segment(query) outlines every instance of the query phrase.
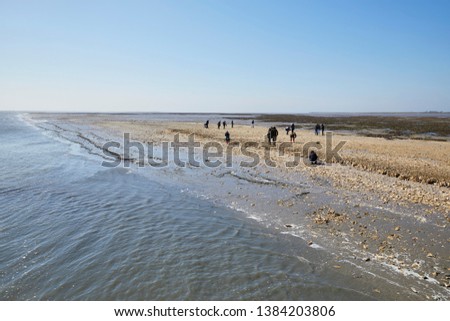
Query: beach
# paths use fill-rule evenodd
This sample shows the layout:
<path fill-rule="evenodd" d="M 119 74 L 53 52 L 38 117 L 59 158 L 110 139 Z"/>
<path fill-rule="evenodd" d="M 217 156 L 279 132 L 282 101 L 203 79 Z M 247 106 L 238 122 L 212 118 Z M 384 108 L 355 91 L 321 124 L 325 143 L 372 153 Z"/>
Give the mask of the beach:
<path fill-rule="evenodd" d="M 168 181 L 176 181 L 191 196 L 207 199 L 240 212 L 245 216 L 278 233 L 295 237 L 294 245 L 302 248 L 308 260 L 334 271 L 374 299 L 448 300 L 450 296 L 449 284 L 450 272 L 449 242 L 450 204 L 450 145 L 448 141 L 423 139 L 370 137 L 346 130 L 333 132 L 326 129 L 324 134 L 315 135 L 312 129 L 298 125 L 296 141 L 292 145 L 284 129 L 285 125 L 272 120 L 265 122 L 258 120 L 253 128 L 248 117 L 233 115 L 218 116 L 147 115 L 143 117 L 132 115 L 108 114 L 31 114 L 30 118 L 41 128 L 55 132 L 71 132 L 73 138 L 110 162 L 117 156 L 123 163 L 126 159 L 139 168 L 152 168 L 152 173 Z M 197 144 L 193 157 L 195 164 L 187 160 L 189 155 L 181 153 L 186 166 L 152 166 L 149 159 L 160 160 L 164 142 L 188 142 L 191 137 Z M 147 148 L 153 148 L 158 157 L 147 157 L 142 165 L 134 148 L 128 158 L 123 157 L 124 133 L 128 133 L 131 142 L 139 142 Z M 219 144 L 224 151 L 229 151 L 230 158 L 209 155 L 205 157 L 204 150 Z M 275 124 L 279 132 L 276 147 L 267 143 L 267 129 Z M 306 158 L 310 149 L 317 150 L 321 165 L 311 165 Z M 242 162 L 249 161 L 248 151 L 253 152 L 251 160 L 259 160 L 250 166 L 242 166 Z M 110 141 L 118 142 L 120 147 L 107 149 L 104 144 Z M 227 129 L 217 127 L 217 122 L 227 119 Z M 230 132 L 231 143 L 227 146 L 224 134 Z M 223 160 L 219 166 L 211 166 L 212 161 Z M 209 128 L 203 128 L 206 118 L 210 119 Z M 251 146 L 247 150 L 241 146 Z"/>
<path fill-rule="evenodd" d="M 417 139 L 388 139 L 351 134 L 333 133 L 332 140 L 343 145 L 339 152 L 341 159 L 333 159 L 327 164 L 336 166 L 304 166 L 304 161 L 288 170 L 300 171 L 329 178 L 337 186 L 355 190 L 375 191 L 387 201 L 402 201 L 433 206 L 439 211 L 448 215 L 450 208 L 450 200 L 447 188 L 439 187 L 450 187 L 450 144 L 446 141 L 421 140 Z M 236 126 L 232 129 L 229 121 L 226 130 L 222 127 L 218 130 L 215 121 L 206 130 L 200 122 L 147 121 L 127 120 L 127 118 L 104 116 L 96 117 L 84 116 L 62 116 L 61 119 L 76 122 L 86 123 L 98 127 L 119 138 L 125 133 L 129 133 L 131 139 L 146 143 L 151 142 L 156 144 L 173 141 L 174 135 L 179 134 L 180 141 L 186 141 L 191 133 L 200 144 L 213 141 L 225 144 L 224 134 L 227 129 L 230 133 L 233 143 L 241 146 L 249 142 L 255 142 L 261 145 L 256 151 L 262 160 L 264 157 L 264 149 L 267 145 L 267 129 L 269 125 L 262 123 L 252 129 L 249 120 L 236 121 Z M 303 159 L 307 157 L 303 148 L 306 143 L 317 151 L 320 159 L 325 159 L 326 137 L 321 134 L 316 136 L 312 130 L 296 129 L 297 137 L 294 144 L 285 148 L 285 156 L 280 156 L 276 146 L 270 156 L 280 168 L 298 152 Z M 284 127 L 279 127 L 278 145 L 290 142 L 290 136 L 285 134 Z M 234 148 L 233 154 L 242 155 L 240 148 Z M 382 176 L 394 177 L 398 180 L 386 179 Z M 416 182 L 423 184 L 410 184 Z"/>

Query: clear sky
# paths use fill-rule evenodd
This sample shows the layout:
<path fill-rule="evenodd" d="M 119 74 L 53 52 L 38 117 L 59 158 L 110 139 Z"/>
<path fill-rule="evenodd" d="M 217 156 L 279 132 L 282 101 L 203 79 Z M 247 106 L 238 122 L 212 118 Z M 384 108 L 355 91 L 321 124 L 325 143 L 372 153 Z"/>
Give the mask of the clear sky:
<path fill-rule="evenodd" d="M 294 1 L 232 0 L 90 1 L 0 0 L 0 110 L 119 111 L 248 112 L 288 113 L 323 112 L 450 111 L 450 1 L 378 0 L 337 1 L 303 0 Z"/>

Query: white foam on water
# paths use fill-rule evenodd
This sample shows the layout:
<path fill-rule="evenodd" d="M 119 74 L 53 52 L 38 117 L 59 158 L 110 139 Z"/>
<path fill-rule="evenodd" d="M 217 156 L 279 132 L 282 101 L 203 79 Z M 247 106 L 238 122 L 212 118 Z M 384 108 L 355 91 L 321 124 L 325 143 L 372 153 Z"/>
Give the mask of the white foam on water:
<path fill-rule="evenodd" d="M 389 264 L 385 262 L 382 262 L 381 264 L 391 269 L 392 270 L 405 276 L 411 276 L 416 278 L 421 279 L 428 282 L 436 284 L 440 284 L 438 283 L 440 282 L 435 279 L 428 276 L 427 275 L 427 279 L 423 279 L 423 277 L 419 274 L 416 272 L 409 269 L 401 269 L 396 266 Z"/>
<path fill-rule="evenodd" d="M 404 287 L 397 283 L 391 280 L 381 276 L 369 271 L 368 269 L 357 264 L 348 260 L 344 260 L 346 259 L 338 261 L 340 262 L 344 262 L 351 265 L 364 272 L 372 276 L 382 279 L 387 282 L 393 285 L 397 286 L 401 288 L 405 288 Z"/>
<path fill-rule="evenodd" d="M 254 220 L 258 222 L 263 222 L 263 219 L 260 217 L 255 216 L 250 214 L 251 215 L 246 216 L 249 218 Z"/>
<path fill-rule="evenodd" d="M 386 207 L 380 206 L 373 206 L 369 204 L 363 203 L 362 206 L 373 208 L 380 210 L 385 211 L 404 217 L 408 217 L 412 216 L 408 214 L 403 212 L 396 211 L 392 209 Z M 427 221 L 427 220 L 424 216 L 414 215 L 415 214 L 411 215 L 418 221 L 422 223 L 426 223 Z"/>
<path fill-rule="evenodd" d="M 314 243 L 309 246 L 316 249 L 325 249 L 325 248 L 315 243 Z"/>
<path fill-rule="evenodd" d="M 281 233 L 281 234 L 290 235 L 298 238 L 302 238 L 303 240 L 303 237 L 299 235 L 292 232 L 284 231 L 282 232 Z"/>

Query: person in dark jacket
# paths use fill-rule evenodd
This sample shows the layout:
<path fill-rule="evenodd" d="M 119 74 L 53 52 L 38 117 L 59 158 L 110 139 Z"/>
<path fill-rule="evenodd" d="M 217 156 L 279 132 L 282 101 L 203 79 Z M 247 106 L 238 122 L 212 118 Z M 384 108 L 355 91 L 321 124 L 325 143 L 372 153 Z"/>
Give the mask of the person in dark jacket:
<path fill-rule="evenodd" d="M 313 164 L 317 164 L 318 158 L 317 153 L 316 155 L 315 151 L 312 150 L 309 155 L 309 159 L 312 165 Z"/>
<path fill-rule="evenodd" d="M 318 124 L 316 124 L 315 129 L 315 135 L 318 135 L 320 130 L 320 125 Z"/>
<path fill-rule="evenodd" d="M 227 130 L 226 132 L 225 135 L 225 140 L 228 145 L 230 142 L 230 134 Z"/>
<path fill-rule="evenodd" d="M 277 131 L 276 127 L 273 127 L 272 139 L 275 146 L 278 134 L 278 129 Z"/>
<path fill-rule="evenodd" d="M 278 129 L 277 131 L 276 127 L 270 127 L 267 135 L 269 144 L 277 145 L 276 144 L 276 142 L 278 134 Z"/>

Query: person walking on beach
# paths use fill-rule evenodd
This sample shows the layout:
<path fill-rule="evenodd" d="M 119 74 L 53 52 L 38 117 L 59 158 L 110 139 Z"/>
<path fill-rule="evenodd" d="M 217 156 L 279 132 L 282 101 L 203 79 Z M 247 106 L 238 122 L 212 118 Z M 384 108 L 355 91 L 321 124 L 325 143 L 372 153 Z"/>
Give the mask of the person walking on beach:
<path fill-rule="evenodd" d="M 209 126 L 209 121 L 208 119 L 204 125 L 204 126 L 207 130 Z"/>
<path fill-rule="evenodd" d="M 221 121 L 219 121 L 217 125 L 218 127 L 218 129 L 220 129 L 221 123 Z"/>
<path fill-rule="evenodd" d="M 293 133 L 295 129 L 295 125 L 293 122 L 291 125 L 291 130 Z"/>
<path fill-rule="evenodd" d="M 254 128 L 254 120 L 252 120 L 251 125 L 252 123 L 252 128 Z"/>
<path fill-rule="evenodd" d="M 226 127 L 226 121 L 223 121 L 222 123 L 224 130 Z"/>
<path fill-rule="evenodd" d="M 234 121 L 232 119 L 231 124 L 231 128 L 234 128 Z"/>
<path fill-rule="evenodd" d="M 277 131 L 276 127 L 273 127 L 272 138 L 273 144 L 275 147 L 276 143 L 276 142 L 278 134 L 278 129 Z"/>
<path fill-rule="evenodd" d="M 277 135 L 278 137 L 278 132 L 276 128 L 277 127 L 270 127 L 268 131 L 267 137 L 268 135 L 268 140 L 269 144 L 271 144 L 276 145 Z"/>
<path fill-rule="evenodd" d="M 323 137 L 324 133 L 325 128 L 323 122 L 321 125 L 321 130 L 322 135 Z"/>
<path fill-rule="evenodd" d="M 291 127 L 289 126 L 288 125 L 285 129 L 286 131 L 286 135 L 289 135 L 290 129 L 291 131 Z"/>
<path fill-rule="evenodd" d="M 315 135 L 318 135 L 319 134 L 320 126 L 319 124 L 316 124 L 315 129 Z"/>
<path fill-rule="evenodd" d="M 230 133 L 227 131 L 226 130 L 225 137 L 226 144 L 229 144 L 230 140 Z"/>
<path fill-rule="evenodd" d="M 291 135 L 290 136 L 290 141 L 291 143 L 295 143 L 295 140 L 297 136 L 295 132 L 292 131 Z"/>

